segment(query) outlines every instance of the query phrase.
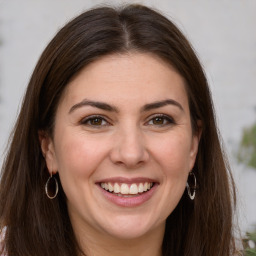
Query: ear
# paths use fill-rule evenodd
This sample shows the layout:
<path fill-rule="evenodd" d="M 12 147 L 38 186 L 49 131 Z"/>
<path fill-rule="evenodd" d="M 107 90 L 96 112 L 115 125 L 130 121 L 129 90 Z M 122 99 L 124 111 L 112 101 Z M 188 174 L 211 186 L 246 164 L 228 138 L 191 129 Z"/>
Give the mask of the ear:
<path fill-rule="evenodd" d="M 56 174 L 58 169 L 57 164 L 56 157 L 53 140 L 51 138 L 46 131 L 39 131 L 38 134 L 41 147 L 42 153 L 45 159 L 49 174 Z"/>
<path fill-rule="evenodd" d="M 195 131 L 194 132 L 192 136 L 191 146 L 190 155 L 190 172 L 193 168 L 196 160 L 196 157 L 198 152 L 198 148 L 201 137 L 202 131 L 202 122 L 203 121 L 199 120 L 197 122 L 197 130 Z"/>

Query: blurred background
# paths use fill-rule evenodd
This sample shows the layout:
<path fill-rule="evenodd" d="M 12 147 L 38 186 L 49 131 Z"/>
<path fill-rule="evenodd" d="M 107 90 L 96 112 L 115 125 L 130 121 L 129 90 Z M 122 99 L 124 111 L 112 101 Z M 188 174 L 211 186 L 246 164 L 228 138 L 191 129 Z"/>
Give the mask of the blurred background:
<path fill-rule="evenodd" d="M 216 1 L 194 0 L 155 0 L 137 1 L 129 1 L 125 3 L 141 3 L 156 8 L 176 23 L 192 43 L 205 69 L 211 88 L 217 114 L 217 120 L 231 164 L 232 170 L 237 184 L 238 196 L 238 221 L 243 232 L 252 231 L 256 222 L 256 88 L 256 0 L 220 0 Z M 5 150 L 12 127 L 18 114 L 24 92 L 34 67 L 41 53 L 49 41 L 60 28 L 73 17 L 84 10 L 100 4 L 111 4 L 120 5 L 125 1 L 53 0 L 0 0 L 0 167 L 3 162 Z"/>

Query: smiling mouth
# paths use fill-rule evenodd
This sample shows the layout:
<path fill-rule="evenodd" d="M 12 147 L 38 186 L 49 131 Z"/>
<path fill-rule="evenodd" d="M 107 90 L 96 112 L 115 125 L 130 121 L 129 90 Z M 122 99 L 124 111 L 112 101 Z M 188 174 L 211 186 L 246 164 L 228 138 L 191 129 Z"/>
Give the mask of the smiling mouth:
<path fill-rule="evenodd" d="M 137 196 L 151 190 L 154 185 L 154 183 L 153 182 L 135 183 L 130 184 L 124 183 L 114 183 L 114 184 L 109 182 L 107 183 L 102 183 L 104 182 L 100 183 L 101 188 L 108 192 L 116 195 L 122 197 L 132 197 Z"/>

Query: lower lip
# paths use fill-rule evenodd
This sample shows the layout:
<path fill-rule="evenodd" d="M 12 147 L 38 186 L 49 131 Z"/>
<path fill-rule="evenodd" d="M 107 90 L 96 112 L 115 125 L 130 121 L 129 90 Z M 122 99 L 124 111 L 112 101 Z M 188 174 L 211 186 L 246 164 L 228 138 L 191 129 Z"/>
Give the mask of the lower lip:
<path fill-rule="evenodd" d="M 125 197 L 119 196 L 113 193 L 108 192 L 99 186 L 102 192 L 105 197 L 106 198 L 113 203 L 119 206 L 126 207 L 135 207 L 141 205 L 147 201 L 152 197 L 156 190 L 158 185 L 156 184 L 154 184 L 154 185 L 149 191 L 139 194 L 135 196 L 129 197 Z"/>

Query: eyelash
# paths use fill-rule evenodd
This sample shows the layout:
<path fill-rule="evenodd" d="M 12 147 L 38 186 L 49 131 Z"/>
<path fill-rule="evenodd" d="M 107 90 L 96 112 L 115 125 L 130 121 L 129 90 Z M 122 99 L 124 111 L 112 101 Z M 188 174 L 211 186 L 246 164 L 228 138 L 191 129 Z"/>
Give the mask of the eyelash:
<path fill-rule="evenodd" d="M 85 118 L 80 121 L 81 124 L 83 125 L 87 125 L 93 127 L 98 128 L 102 126 L 107 126 L 111 124 L 107 121 L 105 120 L 107 119 L 100 115 L 92 115 L 94 116 L 90 116 Z M 107 123 L 105 124 L 101 125 L 103 124 L 95 125 L 97 124 L 92 124 L 92 121 L 95 121 L 96 119 L 101 120 L 99 121 Z"/>
<path fill-rule="evenodd" d="M 167 115 L 161 114 L 157 114 L 155 115 L 150 117 L 149 121 L 147 121 L 147 125 L 149 125 L 161 127 L 169 125 L 175 124 L 175 122 L 173 118 Z M 150 124 L 150 122 L 156 120 L 158 118 L 160 119 L 165 123 L 161 124 Z"/>
<path fill-rule="evenodd" d="M 150 117 L 148 121 L 144 124 L 151 126 L 163 127 L 166 126 L 170 125 L 175 124 L 175 123 L 174 119 L 167 115 L 161 114 L 157 114 L 155 115 Z M 107 121 L 105 117 L 100 115 L 92 115 L 94 116 L 89 116 L 85 118 L 80 121 L 81 124 L 84 125 L 90 126 L 94 128 L 99 128 L 103 126 L 108 126 L 112 124 L 108 121 Z M 156 121 L 157 118 L 163 121 L 165 123 L 161 124 L 159 124 L 149 123 L 152 122 Z M 100 124 L 93 124 L 92 122 L 97 120 L 97 118 L 99 122 L 100 120 Z M 104 122 L 104 124 L 101 123 Z"/>

